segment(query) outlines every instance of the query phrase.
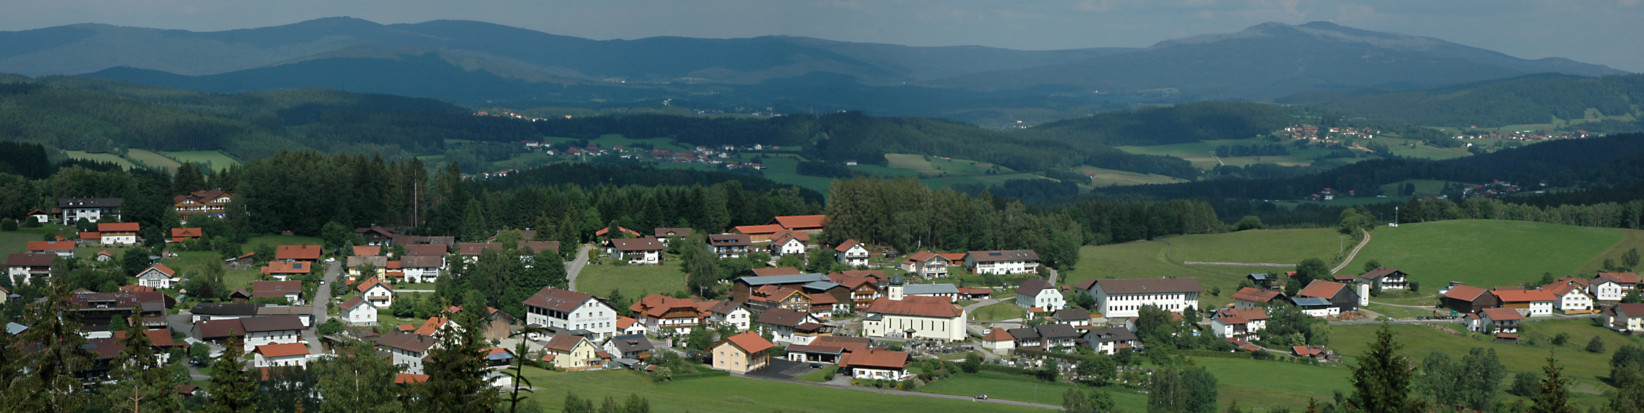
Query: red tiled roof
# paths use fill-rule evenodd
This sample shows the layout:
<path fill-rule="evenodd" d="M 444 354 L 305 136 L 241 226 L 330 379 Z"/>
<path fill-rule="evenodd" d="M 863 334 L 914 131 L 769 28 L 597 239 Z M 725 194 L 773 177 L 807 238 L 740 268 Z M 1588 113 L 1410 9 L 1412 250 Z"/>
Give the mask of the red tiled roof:
<path fill-rule="evenodd" d="M 394 382 L 397 384 L 408 384 L 421 383 L 425 382 L 429 379 L 429 375 L 420 374 L 400 373 L 397 374 Z"/>
<path fill-rule="evenodd" d="M 1561 297 L 1572 291 L 1583 292 L 1586 290 L 1580 285 L 1565 283 L 1554 283 L 1542 287 L 1538 290 L 1544 291 L 1553 295 L 1556 297 Z"/>
<path fill-rule="evenodd" d="M 164 274 L 168 276 L 174 275 L 175 271 L 163 264 L 156 264 L 148 268 L 151 269 L 157 270 Z"/>
<path fill-rule="evenodd" d="M 634 237 L 638 237 L 641 235 L 638 232 L 624 227 L 618 226 L 618 230 L 626 234 L 628 234 Z M 601 237 L 605 236 L 609 232 L 609 228 L 608 227 L 602 228 L 596 231 L 595 235 Z"/>
<path fill-rule="evenodd" d="M 189 228 L 171 228 L 171 235 L 174 239 L 179 238 L 191 237 L 196 238 L 204 236 L 202 228 L 194 227 Z"/>
<path fill-rule="evenodd" d="M 1250 287 L 1243 287 L 1232 295 L 1233 299 L 1253 302 L 1264 303 L 1268 302 L 1282 295 L 1282 292 L 1254 288 Z"/>
<path fill-rule="evenodd" d="M 793 230 L 820 229 L 824 227 L 828 220 L 826 215 L 802 215 L 798 216 L 778 216 L 774 218 L 776 224 L 788 229 Z"/>
<path fill-rule="evenodd" d="M 870 348 L 867 352 L 853 352 L 847 353 L 840 358 L 839 365 L 843 367 L 861 367 L 895 369 L 905 369 L 909 354 L 900 351 L 882 350 L 875 350 Z"/>
<path fill-rule="evenodd" d="M 140 223 L 132 222 L 103 223 L 99 222 L 97 227 L 99 232 L 107 233 L 114 232 L 136 232 L 140 230 Z"/>
<path fill-rule="evenodd" d="M 785 230 L 782 226 L 774 224 L 767 225 L 755 225 L 737 226 L 733 228 L 734 232 L 742 234 L 754 235 L 765 234 L 775 234 Z"/>
<path fill-rule="evenodd" d="M 265 358 L 288 357 L 309 354 L 310 350 L 307 345 L 296 343 L 287 343 L 285 344 L 268 344 L 255 347 L 253 352 L 262 354 Z"/>
<path fill-rule="evenodd" d="M 372 277 L 362 282 L 356 287 L 357 291 L 361 292 L 365 292 L 377 285 L 381 285 L 385 288 L 388 288 L 391 293 L 393 289 L 376 278 Z"/>
<path fill-rule="evenodd" d="M 1341 289 L 1347 286 L 1343 284 L 1329 281 L 1318 280 L 1314 280 L 1297 294 L 1300 297 L 1312 297 L 1330 299 L 1334 298 Z"/>
<path fill-rule="evenodd" d="M 871 313 L 947 318 L 958 317 L 963 314 L 963 309 L 954 306 L 949 298 L 929 296 L 909 296 L 899 300 L 893 300 L 883 297 L 874 300 L 865 311 Z"/>
<path fill-rule="evenodd" d="M 102 238 L 101 233 L 93 231 L 83 231 L 78 234 L 78 239 L 83 240 L 98 240 Z"/>
<path fill-rule="evenodd" d="M 1464 285 L 1457 285 L 1451 287 L 1444 293 L 1444 297 L 1457 300 L 1470 302 L 1475 300 L 1489 291 L 1482 288 Z"/>
<path fill-rule="evenodd" d="M 444 317 L 440 316 L 434 316 L 425 321 L 421 326 L 414 331 L 414 334 L 425 336 L 433 336 L 439 329 L 445 325 L 448 320 Z"/>
<path fill-rule="evenodd" d="M 1009 334 L 1002 328 L 996 327 L 982 337 L 983 341 L 990 341 L 994 342 L 1003 341 L 1013 341 L 1014 337 Z"/>
<path fill-rule="evenodd" d="M 1222 309 L 1217 314 L 1217 318 L 1221 320 L 1225 324 L 1243 324 L 1257 320 L 1265 320 L 1269 318 L 1265 308 L 1258 308 L 1235 309 Z"/>
<path fill-rule="evenodd" d="M 652 294 L 641 298 L 635 302 L 630 307 L 630 311 L 646 315 L 653 318 L 659 318 L 676 309 L 683 308 L 688 308 L 695 310 L 702 306 L 695 300 L 676 298 L 659 294 Z M 711 306 L 712 302 L 707 303 Z"/>
<path fill-rule="evenodd" d="M 950 264 L 954 264 L 961 263 L 964 261 L 966 253 L 944 253 L 939 255 L 948 260 Z"/>
<path fill-rule="evenodd" d="M 749 354 L 762 352 L 774 347 L 774 344 L 753 332 L 745 332 L 725 339 L 720 343 L 729 343 Z"/>
<path fill-rule="evenodd" d="M 1640 277 L 1635 273 L 1601 272 L 1594 278 L 1605 278 L 1610 279 L 1622 284 L 1640 284 Z"/>
<path fill-rule="evenodd" d="M 27 241 L 26 251 L 73 251 L 76 246 L 74 242 L 70 241 Z"/>
<path fill-rule="evenodd" d="M 1501 308 L 1487 308 L 1479 311 L 1494 321 L 1503 321 L 1520 320 L 1524 318 L 1518 311 L 1507 308 Z"/>
<path fill-rule="evenodd" d="M 363 303 L 364 303 L 363 297 L 355 296 L 341 304 L 339 308 L 345 311 L 351 310 Z"/>
<path fill-rule="evenodd" d="M 260 270 L 264 274 L 309 274 L 312 269 L 312 264 L 304 262 L 278 261 L 270 262 Z"/>
<path fill-rule="evenodd" d="M 633 325 L 637 320 L 631 317 L 623 316 L 618 316 L 616 325 L 618 330 L 624 330 Z"/>
<path fill-rule="evenodd" d="M 375 256 L 381 254 L 382 246 L 376 246 L 368 245 L 366 246 L 356 246 L 352 247 L 352 256 Z"/>
<path fill-rule="evenodd" d="M 855 246 L 862 244 L 854 240 L 847 240 L 841 243 L 834 249 L 838 252 L 847 252 Z"/>
<path fill-rule="evenodd" d="M 1504 303 L 1513 302 L 1557 301 L 1559 299 L 1549 292 L 1540 290 L 1498 290 L 1490 291 Z"/>

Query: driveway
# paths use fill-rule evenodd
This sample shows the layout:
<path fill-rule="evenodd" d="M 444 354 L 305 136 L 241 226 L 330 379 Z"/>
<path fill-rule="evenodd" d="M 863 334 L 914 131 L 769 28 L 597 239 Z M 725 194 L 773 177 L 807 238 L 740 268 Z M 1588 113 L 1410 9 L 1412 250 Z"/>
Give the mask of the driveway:
<path fill-rule="evenodd" d="M 784 359 L 774 359 L 774 357 L 766 368 L 747 373 L 747 375 L 771 379 L 790 380 L 794 378 L 821 369 L 814 369 L 809 367 L 809 363 L 796 362 Z M 823 363 L 824 368 L 829 364 Z"/>
<path fill-rule="evenodd" d="M 575 259 L 566 262 L 567 275 L 568 281 L 568 288 L 573 291 L 578 291 L 576 285 L 576 280 L 581 270 L 585 267 L 588 262 L 588 253 L 595 247 L 591 245 L 585 244 L 578 249 Z"/>
<path fill-rule="evenodd" d="M 331 292 L 332 286 L 337 280 L 344 265 L 340 262 L 328 262 L 326 271 L 322 279 L 322 283 L 316 290 L 315 298 L 309 302 L 314 311 L 313 328 L 305 329 L 302 333 L 303 339 L 307 341 L 312 355 L 322 354 L 323 346 L 317 333 L 317 326 L 328 320 L 327 308 L 331 300 Z"/>

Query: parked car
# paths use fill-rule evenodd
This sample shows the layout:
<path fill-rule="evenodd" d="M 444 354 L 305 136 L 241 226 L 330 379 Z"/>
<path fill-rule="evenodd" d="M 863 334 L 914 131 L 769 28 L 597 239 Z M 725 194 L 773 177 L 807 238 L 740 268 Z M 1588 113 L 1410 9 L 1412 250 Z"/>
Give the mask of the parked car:
<path fill-rule="evenodd" d="M 989 395 L 985 394 L 980 394 L 975 396 L 974 397 L 975 400 L 987 400 Z"/>

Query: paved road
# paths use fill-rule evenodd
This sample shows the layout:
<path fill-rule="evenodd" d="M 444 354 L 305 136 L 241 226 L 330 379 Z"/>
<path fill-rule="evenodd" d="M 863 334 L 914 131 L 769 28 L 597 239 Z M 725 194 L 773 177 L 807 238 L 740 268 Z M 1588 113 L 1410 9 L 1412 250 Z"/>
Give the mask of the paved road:
<path fill-rule="evenodd" d="M 967 320 L 967 331 L 981 335 L 985 335 L 991 330 L 985 326 L 990 323 L 996 323 L 991 321 L 979 321 Z M 972 314 L 979 308 L 1008 300 L 1004 298 L 989 298 L 964 307 L 964 311 L 968 319 L 968 314 Z"/>
<path fill-rule="evenodd" d="M 318 287 L 314 299 L 309 303 L 314 312 L 313 327 L 320 325 L 328 320 L 327 307 L 331 300 L 332 283 L 336 283 L 344 263 L 339 262 L 328 262 L 327 269 L 322 279 L 322 284 Z M 323 346 L 317 334 L 316 327 L 303 330 L 302 336 L 308 343 L 312 355 L 321 355 Z"/>
<path fill-rule="evenodd" d="M 1364 236 L 1360 243 L 1334 268 L 1330 272 L 1331 274 L 1335 274 L 1343 269 L 1353 261 L 1357 253 L 1370 242 L 1371 236 L 1369 232 L 1361 229 Z"/>
<path fill-rule="evenodd" d="M 1386 321 L 1392 324 L 1451 324 L 1460 323 L 1465 319 L 1461 318 L 1453 319 L 1431 319 L 1427 320 L 1411 319 L 1395 319 Z M 1552 316 L 1536 317 L 1529 317 L 1525 318 L 1520 322 L 1534 322 L 1552 320 L 1592 318 L 1597 318 L 1600 314 L 1572 315 L 1566 315 L 1556 314 Z M 1354 325 L 1379 324 L 1383 322 L 1371 319 L 1365 319 L 1361 320 L 1337 321 L 1328 322 L 1331 325 Z"/>
<path fill-rule="evenodd" d="M 576 280 L 581 270 L 585 267 L 588 262 L 588 253 L 595 247 L 592 245 L 584 244 L 578 250 L 576 256 L 573 260 L 566 262 L 568 283 L 569 290 L 578 291 L 576 285 Z"/>
<path fill-rule="evenodd" d="M 902 396 L 922 397 L 969 401 L 977 402 L 977 408 L 968 410 L 984 409 L 987 404 L 1003 404 L 1046 409 L 1061 409 L 1060 405 L 1049 405 L 1009 400 L 991 399 L 984 401 L 975 401 L 973 397 L 891 390 L 846 385 L 846 386 L 778 379 L 766 377 L 733 374 L 732 377 L 771 381 L 821 387 L 869 392 Z M 1047 388 L 1042 396 L 1046 399 L 1055 398 L 1059 399 L 1061 395 Z"/>

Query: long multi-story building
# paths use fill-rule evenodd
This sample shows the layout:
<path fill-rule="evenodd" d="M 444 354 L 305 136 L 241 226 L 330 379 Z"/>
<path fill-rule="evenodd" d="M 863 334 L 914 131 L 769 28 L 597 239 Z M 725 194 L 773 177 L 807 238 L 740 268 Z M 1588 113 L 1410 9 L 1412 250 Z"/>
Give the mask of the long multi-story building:
<path fill-rule="evenodd" d="M 1089 292 L 1095 299 L 1097 311 L 1107 318 L 1122 317 L 1136 317 L 1143 306 L 1151 305 L 1172 312 L 1180 312 L 1189 307 L 1199 308 L 1198 300 L 1202 287 L 1195 278 L 1142 278 L 1140 279 L 1109 279 L 1099 280 L 1091 286 Z"/>
<path fill-rule="evenodd" d="M 589 294 L 552 287 L 546 287 L 523 302 L 527 309 L 526 322 L 528 326 L 545 327 L 562 330 L 579 330 L 588 332 L 590 339 L 608 339 L 616 334 L 616 312 L 611 307 Z M 541 340 L 546 338 L 534 333 L 530 339 Z"/>

